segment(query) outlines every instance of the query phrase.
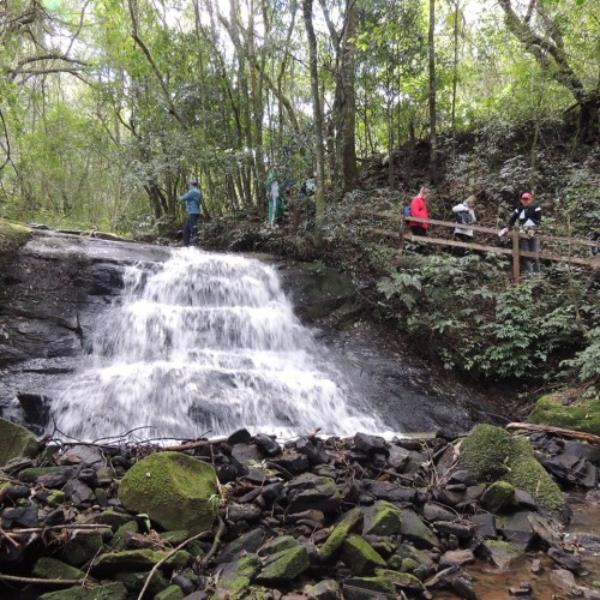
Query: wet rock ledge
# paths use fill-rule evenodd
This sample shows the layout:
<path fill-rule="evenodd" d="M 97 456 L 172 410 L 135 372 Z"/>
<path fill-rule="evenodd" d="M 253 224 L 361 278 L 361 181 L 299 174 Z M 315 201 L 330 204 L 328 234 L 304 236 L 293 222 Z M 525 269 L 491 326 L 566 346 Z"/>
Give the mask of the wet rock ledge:
<path fill-rule="evenodd" d="M 0 598 L 55 600 L 188 599 L 356 600 L 394 598 L 478 598 L 477 566 L 509 571 L 515 560 L 528 561 L 527 578 L 505 593 L 520 597 L 533 597 L 538 582 L 550 579 L 561 593 L 600 599 L 600 593 L 579 584 L 586 554 L 600 548 L 600 537 L 589 533 L 574 536 L 563 532 L 570 513 L 561 488 L 587 490 L 590 503 L 596 496 L 600 447 L 537 433 L 525 438 L 488 425 L 478 425 L 467 437 L 437 436 L 426 439 L 385 439 L 360 433 L 347 439 L 306 436 L 280 445 L 273 437 L 239 430 L 226 439 L 189 441 L 168 449 L 116 439 L 104 444 L 68 443 L 48 439 L 40 441 L 22 427 L 0 419 Z"/>

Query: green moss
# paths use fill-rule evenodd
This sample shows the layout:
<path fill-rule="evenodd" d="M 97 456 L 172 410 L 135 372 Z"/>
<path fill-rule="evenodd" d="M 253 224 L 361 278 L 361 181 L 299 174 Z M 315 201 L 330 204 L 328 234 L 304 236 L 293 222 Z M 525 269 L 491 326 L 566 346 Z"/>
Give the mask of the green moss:
<path fill-rule="evenodd" d="M 139 592 L 145 583 L 149 573 L 148 571 L 143 571 L 141 572 L 128 572 L 118 573 L 112 577 L 117 581 L 123 583 L 129 592 Z M 169 582 L 160 571 L 156 571 L 153 575 L 148 587 L 148 594 L 156 594 L 169 586 Z"/>
<path fill-rule="evenodd" d="M 104 511 L 99 515 L 92 515 L 90 522 L 101 524 L 109 525 L 114 532 L 115 532 L 122 526 L 128 523 L 132 520 L 132 515 L 127 513 L 115 511 L 114 509 L 109 509 Z"/>
<path fill-rule="evenodd" d="M 136 521 L 128 521 L 128 522 L 120 526 L 113 537 L 111 542 L 111 546 L 116 550 L 120 550 L 124 549 L 126 543 L 128 538 L 129 534 L 138 532 L 138 526 Z"/>
<path fill-rule="evenodd" d="M 324 560 L 329 560 L 333 555 L 341 546 L 346 538 L 352 530 L 358 527 L 362 523 L 363 515 L 359 508 L 355 508 L 346 513 L 336 525 L 331 533 L 319 551 L 320 557 Z"/>
<path fill-rule="evenodd" d="M 211 466 L 184 454 L 173 452 L 161 452 L 150 455 L 137 463 L 125 474 L 119 488 L 119 499 L 129 511 L 145 513 L 163 528 L 173 530 L 184 529 L 201 531 L 210 528 L 216 516 L 218 498 L 215 471 Z"/>
<path fill-rule="evenodd" d="M 53 490 L 48 496 L 47 500 L 47 504 L 52 507 L 56 507 L 61 504 L 65 501 L 66 497 L 65 493 L 60 490 Z"/>
<path fill-rule="evenodd" d="M 358 575 L 367 574 L 371 572 L 377 567 L 385 567 L 387 562 L 380 556 L 370 544 L 360 536 L 352 534 L 344 541 L 342 553 L 342 561 L 349 567 L 353 574 Z"/>
<path fill-rule="evenodd" d="M 512 455 L 513 446 L 511 434 L 500 428 L 485 424 L 481 424 L 476 426 L 463 443 L 461 457 L 463 465 L 479 479 L 492 481 L 499 478 L 507 472 L 506 466 Z"/>
<path fill-rule="evenodd" d="M 249 587 L 260 567 L 260 561 L 256 554 L 248 554 L 241 558 L 236 562 L 226 566 L 219 579 L 219 588 L 227 592 L 232 600 L 236 600 L 241 597 L 243 592 Z"/>
<path fill-rule="evenodd" d="M 402 512 L 394 505 L 385 501 L 378 501 L 371 507 L 365 511 L 365 521 L 363 531 L 364 535 L 370 534 L 384 536 L 395 535 L 401 533 L 402 521 Z"/>
<path fill-rule="evenodd" d="M 431 559 L 425 552 L 418 550 L 409 544 L 401 544 L 396 549 L 395 553 L 389 559 L 387 565 L 391 570 L 412 572 L 419 566 L 423 564 L 429 566 L 433 564 Z"/>
<path fill-rule="evenodd" d="M 0 419 L 0 466 L 4 465 L 13 458 L 22 456 L 29 457 L 34 457 L 39 450 L 39 446 L 34 435 L 25 428 L 4 419 Z"/>
<path fill-rule="evenodd" d="M 491 484 L 484 493 L 481 499 L 482 506 L 487 510 L 493 513 L 497 513 L 503 510 L 509 509 L 514 505 L 515 489 L 513 485 L 506 481 L 500 480 Z"/>
<path fill-rule="evenodd" d="M 527 492 L 545 509 L 551 511 L 561 511 L 564 507 L 565 501 L 559 487 L 534 457 L 533 450 L 528 441 L 521 438 L 513 437 L 503 429 L 489 425 L 478 425 L 464 442 L 462 454 L 462 463 L 478 477 L 490 480 L 502 478 L 515 487 Z"/>
<path fill-rule="evenodd" d="M 375 569 L 376 576 L 384 578 L 388 580 L 397 588 L 413 591 L 424 591 L 423 585 L 419 579 L 408 573 L 403 573 L 387 569 Z"/>
<path fill-rule="evenodd" d="M 291 581 L 306 570 L 310 566 L 310 562 L 307 549 L 299 544 L 294 548 L 288 549 L 276 554 L 271 557 L 257 577 L 257 582 L 262 583 Z"/>
<path fill-rule="evenodd" d="M 35 564 L 32 572 L 34 576 L 47 579 L 79 580 L 85 578 L 85 573 L 78 569 L 68 565 L 59 560 L 48 557 L 41 557 Z"/>
<path fill-rule="evenodd" d="M 179 600 L 183 599 L 184 595 L 181 589 L 176 585 L 171 585 L 159 593 L 155 595 L 154 600 Z"/>
<path fill-rule="evenodd" d="M 508 477 L 509 482 L 517 488 L 524 490 L 534 497 L 540 506 L 550 511 L 560 511 L 564 508 L 565 500 L 561 490 L 549 474 L 535 458 L 528 442 L 523 439 L 515 439 L 515 443 L 517 447 L 521 447 L 521 459 L 514 461 L 511 465 L 511 470 Z"/>
<path fill-rule="evenodd" d="M 94 565 L 94 572 L 101 574 L 112 572 L 142 570 L 151 568 L 165 556 L 165 552 L 156 551 L 148 549 L 138 549 L 116 552 L 105 553 L 99 556 Z"/>
<path fill-rule="evenodd" d="M 568 405 L 561 403 L 566 393 L 561 393 L 545 395 L 539 398 L 528 420 L 533 423 L 567 428 L 600 435 L 600 399 L 579 399 Z"/>

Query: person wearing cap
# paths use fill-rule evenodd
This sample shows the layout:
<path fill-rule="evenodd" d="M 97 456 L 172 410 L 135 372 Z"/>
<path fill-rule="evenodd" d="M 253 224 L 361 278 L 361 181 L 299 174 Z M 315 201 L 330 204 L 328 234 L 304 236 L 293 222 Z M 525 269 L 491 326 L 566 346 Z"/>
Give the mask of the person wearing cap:
<path fill-rule="evenodd" d="M 176 199 L 181 202 L 185 202 L 186 206 L 187 219 L 184 225 L 183 232 L 183 246 L 189 246 L 190 244 L 197 245 L 198 241 L 198 231 L 197 227 L 203 198 L 203 194 L 199 188 L 197 179 L 188 181 L 188 191 Z"/>
<path fill-rule="evenodd" d="M 429 218 L 427 203 L 431 193 L 430 189 L 426 187 L 422 187 L 419 192 L 419 194 L 412 199 L 410 205 L 410 216 L 425 219 Z M 427 236 L 427 230 L 430 224 L 426 222 L 415 222 L 407 219 L 407 223 L 409 226 L 413 235 L 423 236 Z"/>
<path fill-rule="evenodd" d="M 520 196 L 521 207 L 517 207 L 512 213 L 507 227 L 501 230 L 498 235 L 501 237 L 505 236 L 518 220 L 520 232 L 528 237 L 520 237 L 520 249 L 528 252 L 539 253 L 540 247 L 540 241 L 535 234 L 541 223 L 542 213 L 542 209 L 533 203 L 533 194 L 529 192 L 525 192 Z M 539 258 L 524 257 L 524 262 L 525 272 L 529 274 L 540 272 L 539 262 Z"/>

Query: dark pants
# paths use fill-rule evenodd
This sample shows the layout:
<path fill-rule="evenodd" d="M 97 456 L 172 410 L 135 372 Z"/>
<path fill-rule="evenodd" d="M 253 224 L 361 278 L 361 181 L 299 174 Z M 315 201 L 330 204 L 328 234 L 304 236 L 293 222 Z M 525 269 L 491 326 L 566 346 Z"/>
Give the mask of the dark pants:
<path fill-rule="evenodd" d="M 520 249 L 524 251 L 539 253 L 540 247 L 540 240 L 536 236 L 531 238 L 520 238 Z M 539 258 L 524 257 L 522 258 L 525 273 L 529 274 L 536 273 L 540 272 Z"/>
<path fill-rule="evenodd" d="M 195 245 L 199 245 L 198 226 L 197 228 L 199 216 L 198 214 L 188 214 L 188 216 L 183 229 L 183 242 L 184 246 Z"/>
<path fill-rule="evenodd" d="M 414 225 L 416 226 L 411 226 L 410 229 L 412 234 L 418 236 L 427 236 L 427 229 L 423 227 Z"/>

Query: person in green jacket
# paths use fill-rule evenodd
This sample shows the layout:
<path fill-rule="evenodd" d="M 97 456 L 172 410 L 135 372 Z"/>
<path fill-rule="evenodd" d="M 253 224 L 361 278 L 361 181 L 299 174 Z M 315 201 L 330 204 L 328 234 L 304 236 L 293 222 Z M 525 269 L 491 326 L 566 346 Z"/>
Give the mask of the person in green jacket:
<path fill-rule="evenodd" d="M 273 227 L 277 224 L 283 214 L 283 204 L 282 191 L 277 176 L 274 171 L 270 170 L 268 174 L 266 185 L 267 189 L 268 217 L 268 224 Z"/>

